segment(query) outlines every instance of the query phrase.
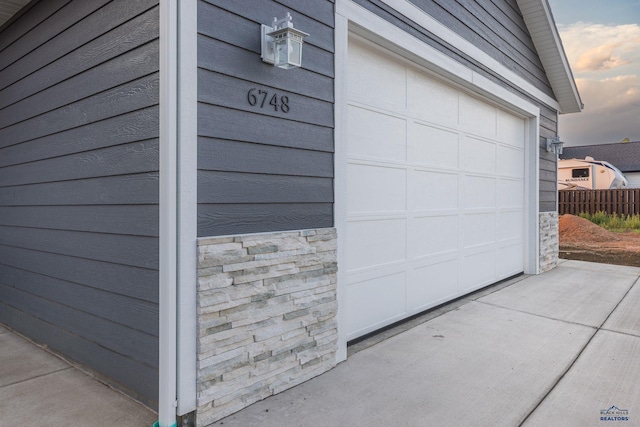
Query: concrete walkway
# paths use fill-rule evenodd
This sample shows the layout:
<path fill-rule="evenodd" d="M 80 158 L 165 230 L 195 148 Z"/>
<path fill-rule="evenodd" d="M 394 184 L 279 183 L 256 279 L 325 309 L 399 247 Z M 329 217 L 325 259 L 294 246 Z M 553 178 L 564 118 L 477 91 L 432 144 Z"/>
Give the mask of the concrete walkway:
<path fill-rule="evenodd" d="M 151 427 L 157 418 L 155 413 L 117 391 L 101 383 L 70 365 L 62 359 L 44 350 L 5 328 L 0 325 L 0 427 L 12 427 L 16 426 L 43 427 L 59 426 L 108 427 Z"/>
<path fill-rule="evenodd" d="M 542 275 L 525 277 L 508 286 L 492 288 L 443 309 L 427 321 L 354 354 L 332 371 L 285 392 L 261 401 L 213 425 L 274 427 L 293 426 L 474 426 L 577 426 L 640 425 L 640 268 L 570 261 L 565 261 L 557 268 Z"/>
<path fill-rule="evenodd" d="M 620 425 L 640 426 L 640 268 L 625 267 L 565 260 L 558 268 L 538 276 L 522 277 L 475 294 L 434 311 L 412 323 L 378 336 L 350 348 L 352 355 L 335 369 L 290 390 L 262 401 L 213 425 L 252 427 L 327 426 L 456 426 L 550 426 L 575 427 Z M 0 326 L 0 426 L 151 426 L 157 417 L 153 412 L 81 372 L 64 361 Z M 628 421 L 601 421 L 601 417 L 628 417 Z"/>

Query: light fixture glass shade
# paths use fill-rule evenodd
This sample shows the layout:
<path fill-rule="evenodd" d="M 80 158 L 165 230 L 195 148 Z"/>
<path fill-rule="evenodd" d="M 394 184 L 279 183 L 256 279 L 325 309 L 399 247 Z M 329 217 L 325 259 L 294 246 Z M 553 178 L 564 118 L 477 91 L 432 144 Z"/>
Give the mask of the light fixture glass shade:
<path fill-rule="evenodd" d="M 268 35 L 274 37 L 275 49 L 274 66 L 281 68 L 288 69 L 300 67 L 302 63 L 302 49 L 303 39 L 307 34 L 293 28 L 287 27 L 276 31 Z"/>
<path fill-rule="evenodd" d="M 552 152 L 558 155 L 562 154 L 563 152 L 563 148 L 564 142 L 562 142 L 558 136 L 551 138 L 547 138 L 546 143 L 546 151 L 548 152 Z"/>

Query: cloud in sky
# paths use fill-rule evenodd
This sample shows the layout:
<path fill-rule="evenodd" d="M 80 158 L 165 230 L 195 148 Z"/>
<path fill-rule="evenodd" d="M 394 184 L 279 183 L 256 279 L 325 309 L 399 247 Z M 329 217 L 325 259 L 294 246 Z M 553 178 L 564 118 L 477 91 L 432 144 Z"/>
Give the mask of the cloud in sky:
<path fill-rule="evenodd" d="M 599 79 L 585 78 L 577 78 L 576 82 L 585 106 L 583 112 L 576 114 L 561 115 L 560 134 L 568 145 L 585 145 L 618 142 L 627 137 L 633 140 L 640 140 L 640 75 L 625 75 L 609 78 Z"/>
<path fill-rule="evenodd" d="M 562 41 L 576 79 L 576 83 L 585 107 L 582 113 L 562 116 L 560 133 L 569 145 L 581 145 L 612 142 L 617 142 L 626 137 L 640 141 L 640 24 L 612 25 L 594 24 L 579 22 L 574 24 L 559 26 Z"/>
<path fill-rule="evenodd" d="M 640 26 L 636 24 L 616 25 L 591 24 L 579 22 L 568 26 L 559 26 L 560 32 L 564 47 L 573 69 L 576 74 L 587 72 L 600 71 L 616 68 L 626 65 L 631 65 L 637 69 L 640 64 Z"/>
<path fill-rule="evenodd" d="M 599 71 L 618 67 L 630 63 L 618 56 L 614 56 L 612 51 L 620 45 L 616 44 L 614 45 L 604 45 L 593 48 L 585 52 L 579 56 L 575 63 L 575 67 L 577 71 Z"/>

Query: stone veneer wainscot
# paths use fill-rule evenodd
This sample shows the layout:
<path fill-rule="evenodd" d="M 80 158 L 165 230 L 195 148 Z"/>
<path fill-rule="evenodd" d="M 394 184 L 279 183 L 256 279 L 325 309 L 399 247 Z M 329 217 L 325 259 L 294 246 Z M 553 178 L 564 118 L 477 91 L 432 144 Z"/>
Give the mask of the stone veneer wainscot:
<path fill-rule="evenodd" d="M 266 397 L 297 385 L 334 367 L 337 348 L 336 250 L 337 244 L 335 228 L 198 239 L 198 285 L 197 426 L 207 425 Z"/>
<path fill-rule="evenodd" d="M 558 265 L 559 257 L 559 235 L 558 231 L 559 219 L 557 212 L 542 212 L 539 216 L 540 242 L 539 256 L 540 268 L 540 272 L 544 272 L 553 269 Z"/>

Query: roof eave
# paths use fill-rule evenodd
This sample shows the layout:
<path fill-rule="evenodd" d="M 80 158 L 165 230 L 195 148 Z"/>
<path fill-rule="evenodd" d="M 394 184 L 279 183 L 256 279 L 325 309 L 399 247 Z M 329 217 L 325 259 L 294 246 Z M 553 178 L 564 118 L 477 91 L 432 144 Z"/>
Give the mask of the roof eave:
<path fill-rule="evenodd" d="M 31 1 L 29 0 L 0 0 L 0 28 L 19 12 Z"/>
<path fill-rule="evenodd" d="M 549 5 L 547 0 L 516 0 L 531 36 L 552 88 L 560 107 L 561 114 L 580 112 L 584 108 L 568 61 Z"/>

